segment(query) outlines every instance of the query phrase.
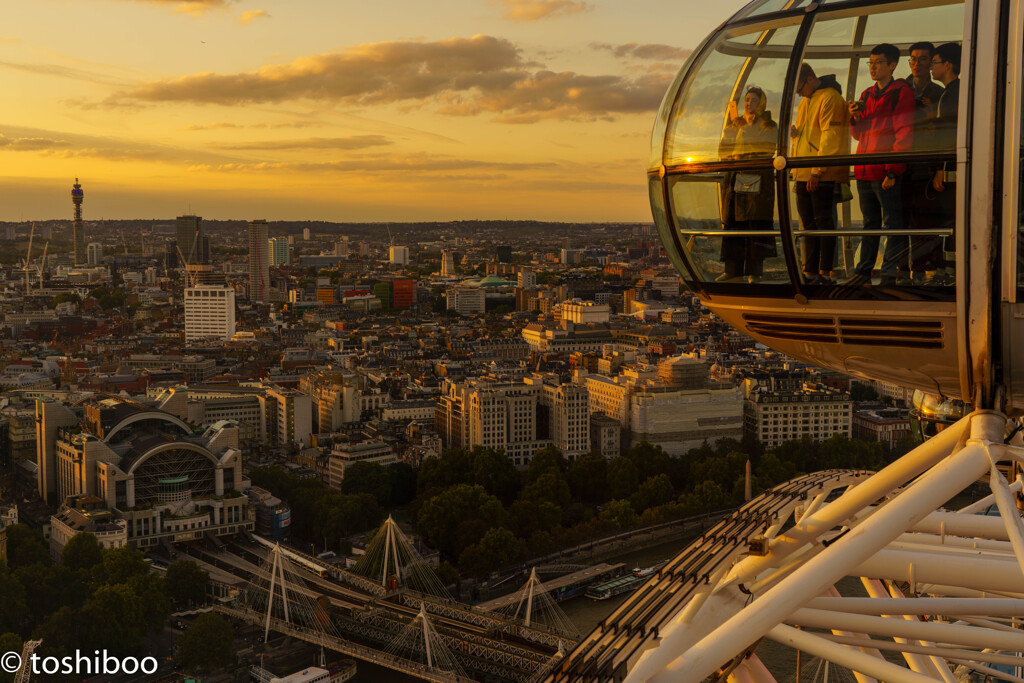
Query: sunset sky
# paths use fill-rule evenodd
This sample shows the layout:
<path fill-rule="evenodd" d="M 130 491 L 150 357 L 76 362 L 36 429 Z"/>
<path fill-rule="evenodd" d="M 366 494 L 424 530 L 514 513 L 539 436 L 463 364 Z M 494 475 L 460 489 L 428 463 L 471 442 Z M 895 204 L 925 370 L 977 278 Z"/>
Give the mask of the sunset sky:
<path fill-rule="evenodd" d="M 35 0 L 6 4 L 0 32 L 0 85 L 5 96 L 0 116 L 0 220 L 71 218 L 70 187 L 77 175 L 85 188 L 85 220 L 105 218 L 167 218 L 190 210 L 207 218 L 355 220 L 541 219 L 575 221 L 650 221 L 643 176 L 654 109 L 691 48 L 747 0 L 433 0 L 352 1 L 344 0 Z"/>

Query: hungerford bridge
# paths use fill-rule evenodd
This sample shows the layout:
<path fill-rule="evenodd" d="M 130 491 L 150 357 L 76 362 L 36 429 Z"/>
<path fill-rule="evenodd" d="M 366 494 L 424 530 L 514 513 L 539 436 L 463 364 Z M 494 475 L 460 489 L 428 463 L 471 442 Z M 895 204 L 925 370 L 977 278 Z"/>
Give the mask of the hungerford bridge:
<path fill-rule="evenodd" d="M 813 658 L 860 683 L 987 680 L 1021 681 L 1024 646 L 1024 527 L 1016 503 L 1023 481 L 1007 482 L 1004 469 L 989 467 L 989 495 L 957 511 L 940 508 L 964 488 L 963 461 L 970 461 L 973 482 L 982 471 L 973 461 L 1004 446 L 973 437 L 968 417 L 878 473 L 844 470 L 821 471 L 786 482 L 747 503 L 698 537 L 580 641 L 534 574 L 524 587 L 493 613 L 448 598 L 390 519 L 352 571 L 332 569 L 330 579 L 306 570 L 315 565 L 292 551 L 238 544 L 215 551 L 191 547 L 198 559 L 250 580 L 238 605 L 216 608 L 233 617 L 354 657 L 433 681 L 587 682 L 622 681 L 721 681 L 769 683 L 776 679 L 757 654 L 765 639 Z M 844 582 L 845 598 L 835 584 L 848 574 L 860 580 Z M 791 672 L 776 672 L 782 681 L 794 680 Z"/>

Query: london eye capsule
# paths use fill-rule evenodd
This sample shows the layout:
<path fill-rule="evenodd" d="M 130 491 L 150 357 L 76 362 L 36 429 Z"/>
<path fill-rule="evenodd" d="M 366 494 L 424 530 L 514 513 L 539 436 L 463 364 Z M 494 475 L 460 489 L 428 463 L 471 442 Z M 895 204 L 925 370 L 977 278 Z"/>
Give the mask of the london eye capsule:
<path fill-rule="evenodd" d="M 1021 170 L 1021 31 L 1017 2 L 798 0 L 760 0 L 740 11 L 696 49 L 666 94 L 654 127 L 648 175 L 651 205 L 659 233 L 676 268 L 706 306 L 734 326 L 767 345 L 820 366 L 1014 413 L 1024 411 L 1024 358 L 1016 358 L 1024 312 L 1018 301 L 1024 292 L 1024 246 L 1018 243 Z"/>
<path fill-rule="evenodd" d="M 852 671 L 857 680 L 896 683 L 963 680 L 976 675 L 1022 680 L 1024 639 L 1016 628 L 1024 608 L 1024 523 L 1020 511 L 1024 456 L 1024 247 L 1018 238 L 1021 222 L 1024 0 L 757 0 L 731 18 L 695 50 L 665 96 L 653 134 L 648 182 L 655 222 L 674 265 L 707 307 L 760 342 L 817 365 L 915 388 L 915 416 L 932 437 L 879 471 L 829 470 L 800 476 L 757 495 L 695 540 L 594 629 L 570 654 L 555 657 L 546 681 L 645 683 L 790 680 L 800 652 Z M 973 500 L 980 479 L 991 493 Z"/>

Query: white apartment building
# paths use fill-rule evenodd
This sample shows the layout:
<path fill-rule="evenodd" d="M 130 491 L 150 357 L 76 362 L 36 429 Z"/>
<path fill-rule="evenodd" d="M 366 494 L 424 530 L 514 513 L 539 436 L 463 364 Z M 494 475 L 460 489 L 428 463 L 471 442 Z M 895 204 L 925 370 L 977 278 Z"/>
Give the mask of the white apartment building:
<path fill-rule="evenodd" d="M 222 285 L 199 285 L 185 289 L 185 341 L 203 340 L 212 338 L 228 340 L 235 334 L 235 289 Z"/>
<path fill-rule="evenodd" d="M 557 375 L 534 376 L 524 378 L 524 384 L 540 386 L 538 413 L 540 437 L 549 439 L 553 445 L 559 449 L 567 460 L 572 461 L 590 451 L 590 417 L 589 400 L 587 388 L 579 384 L 559 382 Z"/>
<path fill-rule="evenodd" d="M 816 441 L 826 440 L 837 434 L 851 436 L 852 404 L 849 394 L 837 391 L 820 384 L 805 382 L 797 388 L 790 387 L 776 389 L 769 385 L 758 384 L 756 380 L 748 378 L 744 382 L 744 430 L 758 439 L 765 448 L 771 449 L 786 441 L 808 437 Z"/>
<path fill-rule="evenodd" d="M 446 382 L 435 412 L 435 426 L 447 448 L 481 446 L 503 449 L 517 467 L 526 467 L 537 450 L 553 443 L 568 458 L 575 458 L 589 451 L 589 404 L 584 386 L 560 384 L 551 376 L 531 375 L 522 382 L 499 381 L 487 378 L 462 383 Z"/>
<path fill-rule="evenodd" d="M 408 247 L 402 246 L 391 246 L 389 249 L 389 262 L 393 265 L 407 265 L 409 262 L 409 251 Z"/>
<path fill-rule="evenodd" d="M 536 288 L 537 284 L 537 279 L 536 272 L 528 269 L 522 269 L 517 275 L 517 286 L 521 288 Z"/>
<path fill-rule="evenodd" d="M 652 386 L 640 387 L 630 397 L 630 446 L 643 442 L 661 446 L 669 455 L 681 455 L 694 448 L 700 447 L 705 440 L 711 443 L 723 438 L 741 439 L 743 434 L 743 394 L 739 387 L 692 389 L 683 389 L 659 384 Z"/>
<path fill-rule="evenodd" d="M 486 292 L 483 288 L 477 287 L 465 287 L 461 286 L 447 289 L 447 309 L 455 311 L 461 315 L 471 315 L 484 313 L 486 305 Z"/>

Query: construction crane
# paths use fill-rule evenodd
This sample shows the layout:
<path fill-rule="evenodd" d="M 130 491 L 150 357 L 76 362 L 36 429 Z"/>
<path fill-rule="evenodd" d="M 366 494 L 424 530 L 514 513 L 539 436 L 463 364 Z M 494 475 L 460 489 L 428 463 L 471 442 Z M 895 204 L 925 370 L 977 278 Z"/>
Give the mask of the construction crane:
<path fill-rule="evenodd" d="M 17 671 L 13 679 L 14 683 L 28 683 L 32 672 L 32 667 L 30 663 L 30 659 L 34 651 L 41 644 L 42 640 L 31 640 L 25 642 L 21 653 L 21 667 Z"/>
<path fill-rule="evenodd" d="M 33 242 L 34 238 L 35 222 L 33 222 L 30 234 L 29 243 L 24 266 L 25 268 L 25 294 L 28 295 L 30 290 L 30 262 Z"/>
<path fill-rule="evenodd" d="M 183 253 L 180 248 L 180 246 L 176 246 L 179 257 L 183 263 L 187 281 L 188 281 L 190 287 L 194 287 L 198 276 L 197 272 L 194 273 L 190 271 L 188 262 L 185 258 Z"/>
<path fill-rule="evenodd" d="M 46 261 L 48 249 L 49 242 L 48 240 L 44 246 L 44 251 L 41 258 L 40 263 L 37 269 L 37 273 L 39 281 L 39 285 L 40 289 L 42 288 L 43 280 L 44 269 L 46 268 Z"/>

